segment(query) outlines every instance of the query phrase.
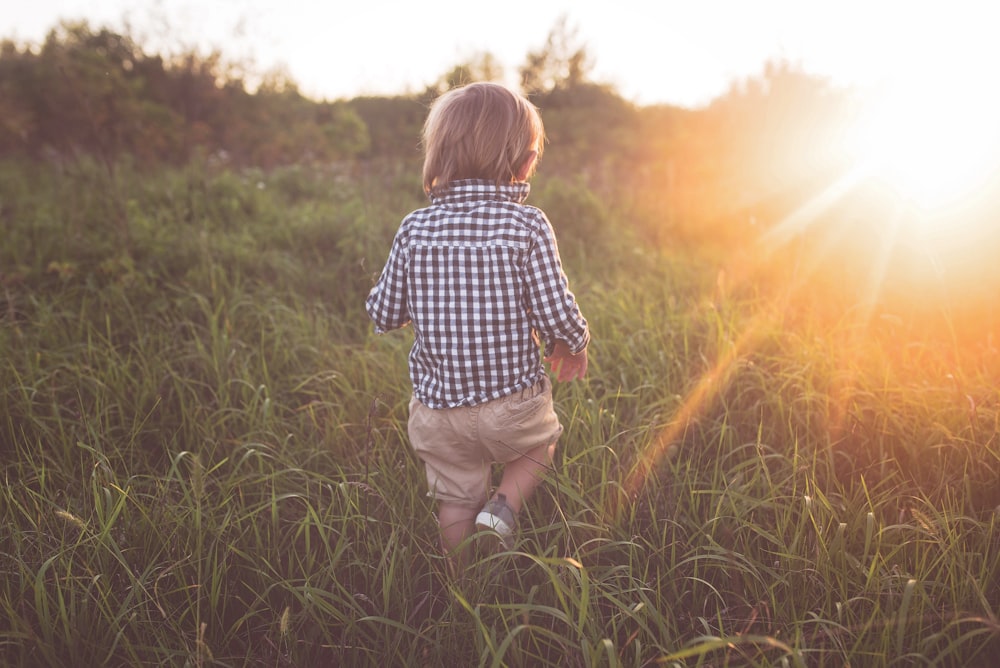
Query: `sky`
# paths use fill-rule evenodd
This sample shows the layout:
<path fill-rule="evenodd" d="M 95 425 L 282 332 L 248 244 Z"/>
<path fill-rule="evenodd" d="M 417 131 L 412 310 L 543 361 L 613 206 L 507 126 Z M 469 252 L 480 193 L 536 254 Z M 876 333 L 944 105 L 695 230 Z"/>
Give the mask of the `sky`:
<path fill-rule="evenodd" d="M 784 59 L 837 85 L 865 87 L 879 85 L 884 79 L 944 60 L 950 68 L 966 63 L 1000 62 L 1000 40 L 993 39 L 991 2 L 980 0 L 516 0 L 481 4 L 468 0 L 212 0 L 30 0 L 21 3 L 8 0 L 0 16 L 0 37 L 37 45 L 61 19 L 87 19 L 93 28 L 104 26 L 130 34 L 147 53 L 167 54 L 193 48 L 205 53 L 219 49 L 227 60 L 249 62 L 257 71 L 284 68 L 305 95 L 318 99 L 342 99 L 364 94 L 387 95 L 424 90 L 454 66 L 486 51 L 497 57 L 512 82 L 527 54 L 544 46 L 546 37 L 562 16 L 592 59 L 592 79 L 614 86 L 622 96 L 639 104 L 665 103 L 693 107 L 705 105 L 740 79 L 761 73 L 767 60 Z"/>

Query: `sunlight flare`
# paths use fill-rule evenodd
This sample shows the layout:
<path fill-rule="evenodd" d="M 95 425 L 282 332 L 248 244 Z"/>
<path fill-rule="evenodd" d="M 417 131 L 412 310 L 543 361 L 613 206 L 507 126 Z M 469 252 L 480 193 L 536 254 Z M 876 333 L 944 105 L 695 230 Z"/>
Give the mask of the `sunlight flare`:
<path fill-rule="evenodd" d="M 646 483 L 649 476 L 658 463 L 665 457 L 672 458 L 691 424 L 705 411 L 710 402 L 718 398 L 726 389 L 733 371 L 749 350 L 755 349 L 760 332 L 761 319 L 757 318 L 750 324 L 737 341 L 733 342 L 726 350 L 721 352 L 714 366 L 703 374 L 681 404 L 674 417 L 647 445 L 625 479 L 624 487 L 628 498 L 634 498 Z"/>
<path fill-rule="evenodd" d="M 864 172 L 896 193 L 898 197 L 925 213 L 940 213 L 980 196 L 990 177 L 1000 166 L 1000 97 L 975 67 L 961 66 L 936 74 L 925 72 L 893 82 L 867 100 L 855 125 L 849 132 L 846 149 Z"/>

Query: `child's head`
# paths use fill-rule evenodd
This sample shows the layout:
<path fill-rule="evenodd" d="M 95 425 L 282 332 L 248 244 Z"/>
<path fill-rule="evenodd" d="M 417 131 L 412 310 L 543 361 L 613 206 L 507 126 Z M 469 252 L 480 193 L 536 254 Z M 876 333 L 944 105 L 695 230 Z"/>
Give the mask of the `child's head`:
<path fill-rule="evenodd" d="M 452 181 L 471 178 L 486 179 L 501 184 L 527 179 L 543 151 L 544 129 L 538 110 L 524 97 L 499 84 L 481 82 L 453 89 L 442 95 L 433 103 L 423 129 L 425 159 L 423 173 L 424 190 L 430 193 Z"/>

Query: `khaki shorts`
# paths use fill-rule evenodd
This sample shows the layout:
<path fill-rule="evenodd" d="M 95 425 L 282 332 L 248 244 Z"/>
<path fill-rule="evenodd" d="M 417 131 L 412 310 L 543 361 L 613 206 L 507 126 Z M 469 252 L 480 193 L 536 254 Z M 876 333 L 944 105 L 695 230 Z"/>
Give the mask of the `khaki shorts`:
<path fill-rule="evenodd" d="M 510 462 L 537 448 L 554 443 L 563 429 L 553 408 L 551 381 L 545 375 L 533 386 L 520 392 L 476 406 L 441 409 L 430 409 L 414 397 L 409 404 L 408 432 L 412 447 L 425 465 L 430 496 L 437 500 L 478 508 L 486 501 L 490 482 L 491 464 Z"/>

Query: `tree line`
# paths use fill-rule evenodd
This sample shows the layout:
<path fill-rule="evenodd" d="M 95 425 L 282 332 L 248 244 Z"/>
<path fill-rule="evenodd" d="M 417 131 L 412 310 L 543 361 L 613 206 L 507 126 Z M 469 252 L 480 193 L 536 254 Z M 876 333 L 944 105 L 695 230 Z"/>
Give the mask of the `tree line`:
<path fill-rule="evenodd" d="M 0 44 L 0 155 L 42 161 L 69 161 L 85 155 L 110 164 L 126 160 L 137 169 L 183 164 L 205 157 L 236 168 L 312 164 L 379 159 L 419 159 L 419 131 L 430 101 L 449 87 L 475 79 L 501 79 L 504 72 L 492 54 L 482 53 L 458 65 L 419 92 L 389 97 L 360 97 L 335 101 L 307 99 L 289 76 L 272 72 L 251 88 L 242 71 L 226 63 L 221 54 L 200 55 L 192 52 L 170 58 L 146 53 L 131 37 L 107 28 L 93 28 L 85 22 L 65 22 L 50 31 L 41 45 Z M 690 109 L 666 105 L 638 106 L 622 98 L 614 88 L 591 79 L 592 60 L 573 30 L 561 18 L 543 45 L 527 54 L 517 73 L 521 88 L 542 111 L 551 148 L 546 152 L 544 174 L 582 180 L 599 193 L 626 188 L 631 205 L 660 221 L 720 218 L 788 195 L 830 165 L 815 140 L 844 115 L 848 94 L 784 61 L 768 63 L 759 75 L 733 83 L 729 91 L 702 108 Z"/>
<path fill-rule="evenodd" d="M 369 148 L 364 122 L 343 103 L 312 102 L 298 93 L 293 82 L 277 77 L 264 80 L 256 92 L 250 93 L 241 78 L 227 71 L 220 54 L 201 56 L 192 52 L 169 61 L 158 55 L 148 55 L 130 38 L 106 28 L 93 29 L 86 23 L 65 23 L 50 32 L 40 48 L 19 47 L 7 39 L 0 48 L 0 150 L 6 155 L 19 155 L 33 158 L 70 157 L 87 154 L 109 160 L 128 155 L 139 165 L 186 163 L 198 152 L 217 154 L 238 165 L 274 166 L 304 160 L 333 160 L 355 156 Z"/>

